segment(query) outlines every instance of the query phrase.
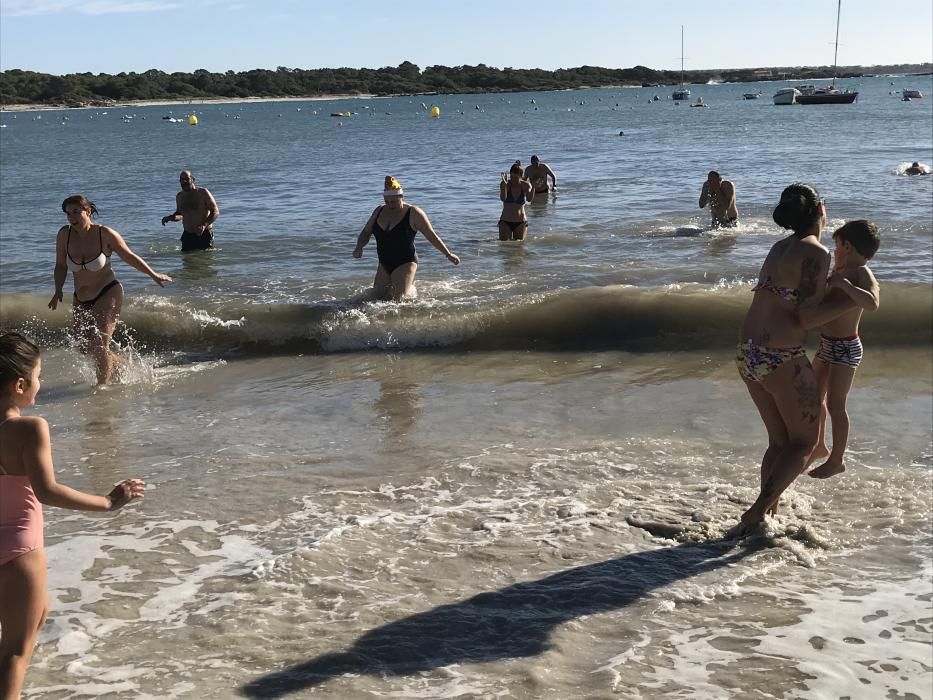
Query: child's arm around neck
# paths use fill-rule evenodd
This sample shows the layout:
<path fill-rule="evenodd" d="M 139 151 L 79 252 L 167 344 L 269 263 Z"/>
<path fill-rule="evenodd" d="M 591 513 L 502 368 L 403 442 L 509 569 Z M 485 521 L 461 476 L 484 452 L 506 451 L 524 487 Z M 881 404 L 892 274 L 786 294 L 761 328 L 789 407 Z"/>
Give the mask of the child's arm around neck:
<path fill-rule="evenodd" d="M 831 276 L 829 286 L 840 289 L 860 308 L 867 311 L 877 311 L 880 305 L 880 287 L 875 277 L 867 265 L 861 265 L 855 271 L 855 282 L 850 281 L 844 270 Z"/>

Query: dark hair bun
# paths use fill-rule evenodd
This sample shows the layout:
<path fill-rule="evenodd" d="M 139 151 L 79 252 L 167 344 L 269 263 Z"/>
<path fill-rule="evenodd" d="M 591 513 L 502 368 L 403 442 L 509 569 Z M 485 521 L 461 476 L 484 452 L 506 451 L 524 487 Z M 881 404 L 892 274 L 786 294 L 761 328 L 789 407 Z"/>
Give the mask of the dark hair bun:
<path fill-rule="evenodd" d="M 790 229 L 799 234 L 803 234 L 809 231 L 819 214 L 820 197 L 814 187 L 804 183 L 794 183 L 785 189 L 782 193 L 780 202 L 774 210 L 772 216 L 775 223 L 785 229 Z"/>

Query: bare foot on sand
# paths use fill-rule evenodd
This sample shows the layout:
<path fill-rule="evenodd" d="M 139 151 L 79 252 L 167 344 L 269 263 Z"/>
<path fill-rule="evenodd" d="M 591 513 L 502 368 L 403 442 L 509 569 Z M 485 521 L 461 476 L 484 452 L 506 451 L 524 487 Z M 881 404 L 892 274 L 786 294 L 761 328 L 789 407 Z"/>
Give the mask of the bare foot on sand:
<path fill-rule="evenodd" d="M 764 520 L 764 515 L 753 506 L 742 515 L 739 523 L 728 530 L 724 535 L 724 539 L 738 539 L 749 535 L 758 529 Z"/>
<path fill-rule="evenodd" d="M 805 466 L 805 469 L 818 460 L 828 457 L 831 454 L 825 444 L 821 444 L 816 446 L 809 456 L 808 460 Z"/>
<path fill-rule="evenodd" d="M 818 467 L 810 471 L 808 475 L 814 478 L 825 479 L 841 473 L 845 471 L 845 466 L 843 462 L 834 463 L 836 462 L 827 461 Z"/>

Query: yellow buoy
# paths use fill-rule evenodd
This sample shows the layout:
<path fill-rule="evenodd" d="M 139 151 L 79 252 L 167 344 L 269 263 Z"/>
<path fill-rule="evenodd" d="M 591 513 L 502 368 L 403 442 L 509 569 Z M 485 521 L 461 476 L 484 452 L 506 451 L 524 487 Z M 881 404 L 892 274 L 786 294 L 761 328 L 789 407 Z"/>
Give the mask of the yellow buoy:
<path fill-rule="evenodd" d="M 435 119 L 439 118 L 440 114 L 440 108 L 435 105 L 431 107 L 430 115 L 431 114 L 431 119 Z"/>
<path fill-rule="evenodd" d="M 198 117 L 193 114 L 192 114 L 188 116 L 188 124 L 193 126 L 198 124 Z"/>

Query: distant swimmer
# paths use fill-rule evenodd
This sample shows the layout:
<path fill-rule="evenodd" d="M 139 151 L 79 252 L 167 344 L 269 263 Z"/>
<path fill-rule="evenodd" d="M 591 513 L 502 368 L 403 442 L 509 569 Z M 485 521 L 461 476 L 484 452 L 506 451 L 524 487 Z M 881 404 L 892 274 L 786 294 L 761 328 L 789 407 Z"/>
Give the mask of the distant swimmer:
<path fill-rule="evenodd" d="M 534 190 L 530 182 L 523 177 L 523 169 L 518 161 L 511 166 L 508 177 L 502 172 L 500 183 L 500 200 L 503 204 L 502 212 L 498 223 L 499 241 L 524 240 L 528 229 L 527 216 L 524 205 L 534 199 Z"/>
<path fill-rule="evenodd" d="M 699 201 L 699 207 L 704 208 L 709 204 L 713 228 L 737 226 L 738 214 L 736 206 L 735 187 L 731 181 L 723 180 L 717 171 L 710 171 L 706 182 L 703 184 Z"/>
<path fill-rule="evenodd" d="M 531 155 L 531 165 L 525 169 L 524 176 L 532 185 L 536 194 L 547 194 L 549 190 L 548 178 L 551 179 L 550 191 L 556 191 L 556 175 L 553 171 L 546 163 L 542 163 L 537 155 Z"/>
<path fill-rule="evenodd" d="M 92 223 L 91 217 L 97 213 L 96 205 L 80 193 L 64 199 L 62 206 L 70 224 L 59 229 L 56 244 L 56 260 L 54 272 L 55 292 L 48 306 L 54 310 L 63 299 L 63 289 L 69 269 L 73 275 L 75 288 L 72 308 L 74 330 L 79 339 L 81 352 L 94 356 L 98 384 L 105 384 L 110 380 L 114 364 L 118 358 L 110 349 L 110 343 L 124 299 L 124 289 L 111 268 L 110 255 L 115 252 L 125 263 L 150 276 L 160 287 L 171 281 L 170 277 L 156 272 L 141 258 L 131 251 L 120 234 L 111 228 Z"/>
<path fill-rule="evenodd" d="M 397 300 L 413 295 L 418 259 L 414 243 L 415 237 L 419 232 L 454 265 L 461 263 L 459 257 L 452 253 L 437 234 L 427 216 L 420 208 L 404 202 L 404 191 L 398 180 L 391 176 L 386 176 L 384 187 L 384 205 L 376 208 L 363 228 L 352 254 L 354 258 L 361 258 L 364 248 L 372 236 L 376 237 L 378 264 L 373 286 L 378 298 Z"/>
<path fill-rule="evenodd" d="M 927 175 L 932 173 L 930 166 L 919 162 L 913 162 L 911 166 L 904 171 L 904 174 L 909 176 L 918 175 Z"/>
<path fill-rule="evenodd" d="M 197 186 L 194 175 L 189 171 L 181 171 L 179 178 L 181 190 L 176 196 L 176 209 L 174 213 L 160 219 L 163 226 L 168 222 L 182 220 L 183 224 L 183 232 L 181 238 L 182 252 L 210 249 L 213 244 L 213 225 L 221 213 L 212 193 L 206 188 Z"/>

